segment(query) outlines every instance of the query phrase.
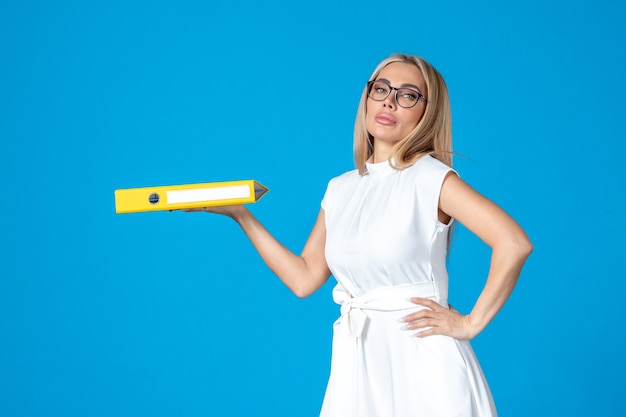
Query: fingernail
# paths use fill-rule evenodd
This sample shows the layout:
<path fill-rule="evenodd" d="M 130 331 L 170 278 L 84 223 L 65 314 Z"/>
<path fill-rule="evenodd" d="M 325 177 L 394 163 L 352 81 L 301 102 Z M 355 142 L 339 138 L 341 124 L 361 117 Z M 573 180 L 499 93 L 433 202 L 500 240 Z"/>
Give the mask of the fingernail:
<path fill-rule="evenodd" d="M 401 327 L 400 329 L 403 330 L 410 330 L 410 325 L 408 324 L 406 325 Z"/>
<path fill-rule="evenodd" d="M 405 317 L 403 317 L 397 320 L 397 321 L 401 323 L 403 323 L 407 321 L 407 318 Z"/>

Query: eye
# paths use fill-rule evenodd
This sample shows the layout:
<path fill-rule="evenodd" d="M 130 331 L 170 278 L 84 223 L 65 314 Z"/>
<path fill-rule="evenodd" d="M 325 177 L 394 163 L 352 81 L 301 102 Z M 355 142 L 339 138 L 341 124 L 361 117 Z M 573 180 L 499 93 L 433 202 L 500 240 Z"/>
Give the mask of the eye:
<path fill-rule="evenodd" d="M 419 94 L 416 92 L 412 90 L 408 89 L 401 89 L 399 95 L 406 100 L 415 101 L 419 99 Z"/>
<path fill-rule="evenodd" d="M 389 87 L 387 84 L 380 82 L 375 82 L 372 87 L 373 91 L 377 92 L 378 93 L 386 93 L 389 91 Z"/>

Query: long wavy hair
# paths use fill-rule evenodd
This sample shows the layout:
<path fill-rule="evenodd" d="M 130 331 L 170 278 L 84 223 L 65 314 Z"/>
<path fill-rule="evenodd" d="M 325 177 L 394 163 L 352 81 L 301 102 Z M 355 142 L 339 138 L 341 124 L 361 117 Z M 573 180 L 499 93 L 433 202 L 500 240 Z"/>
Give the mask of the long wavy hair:
<path fill-rule="evenodd" d="M 452 168 L 452 135 L 450 102 L 447 88 L 443 77 L 432 65 L 422 58 L 414 55 L 394 54 L 382 61 L 377 67 L 369 79 L 369 82 L 375 80 L 383 69 L 391 63 L 400 62 L 415 65 L 421 72 L 425 80 L 427 102 L 425 112 L 421 119 L 411 132 L 394 146 L 390 158 L 395 168 L 400 170 L 409 167 L 423 154 L 429 154 Z M 366 129 L 366 103 L 368 98 L 366 85 L 363 90 L 356 117 L 354 133 L 354 154 L 356 167 L 362 176 L 366 170 L 366 161 L 372 156 L 374 149 L 374 139 Z"/>

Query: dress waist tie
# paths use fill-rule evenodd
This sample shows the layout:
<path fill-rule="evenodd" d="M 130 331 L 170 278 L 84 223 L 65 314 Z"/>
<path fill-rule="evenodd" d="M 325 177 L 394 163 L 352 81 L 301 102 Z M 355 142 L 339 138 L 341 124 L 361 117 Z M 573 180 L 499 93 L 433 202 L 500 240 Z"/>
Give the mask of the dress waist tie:
<path fill-rule="evenodd" d="M 420 283 L 378 288 L 358 297 L 351 296 L 340 283 L 333 290 L 333 299 L 336 303 L 341 305 L 341 315 L 334 325 L 332 364 L 333 373 L 332 378 L 332 393 L 327 393 L 328 404 L 324 404 L 329 416 L 357 417 L 359 404 L 362 400 L 357 397 L 358 385 L 361 378 L 359 366 L 363 353 L 363 346 L 362 341 L 367 329 L 368 318 L 367 311 L 395 311 L 420 308 L 409 299 L 415 297 L 429 298 L 438 302 L 434 282 Z M 345 401 L 346 396 L 351 397 L 353 401 Z"/>

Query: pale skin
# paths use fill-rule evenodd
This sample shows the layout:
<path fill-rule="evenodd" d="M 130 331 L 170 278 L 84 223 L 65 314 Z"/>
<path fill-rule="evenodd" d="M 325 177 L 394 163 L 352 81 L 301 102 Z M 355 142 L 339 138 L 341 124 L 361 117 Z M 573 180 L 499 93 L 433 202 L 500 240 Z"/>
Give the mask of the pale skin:
<path fill-rule="evenodd" d="M 475 234 L 492 249 L 490 267 L 484 287 L 470 313 L 465 315 L 425 298 L 411 298 L 412 302 L 426 308 L 404 317 L 406 331 L 415 331 L 418 338 L 433 335 L 443 335 L 458 339 L 472 339 L 483 330 L 499 311 L 514 289 L 524 263 L 532 250 L 532 246 L 524 231 L 510 216 L 495 204 L 475 191 L 455 174 L 449 174 L 443 182 L 439 204 L 439 220 L 445 224 L 454 218 Z M 204 211 L 229 216 L 238 223 L 268 266 L 297 297 L 307 297 L 321 287 L 331 275 L 325 257 L 326 227 L 324 209 L 320 210 L 317 219 L 300 255 L 296 255 L 276 240 L 245 206 L 238 205 L 195 209 L 187 211 Z M 388 160 L 394 145 L 415 127 L 423 115 L 426 103 L 421 99 L 413 108 L 401 108 L 397 104 L 393 93 L 383 101 L 367 100 L 366 127 L 374 139 L 373 163 Z M 376 79 L 386 79 L 392 87 L 415 86 L 419 92 L 426 95 L 426 84 L 420 70 L 411 64 L 401 63 L 391 63 L 382 70 Z"/>

